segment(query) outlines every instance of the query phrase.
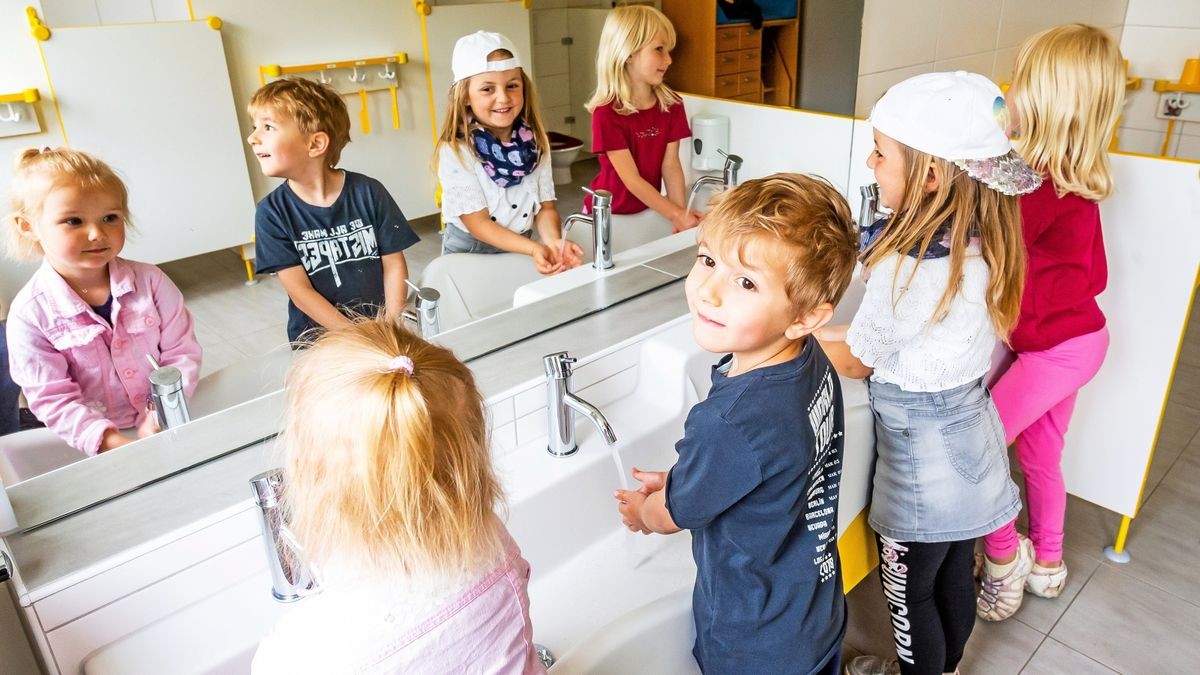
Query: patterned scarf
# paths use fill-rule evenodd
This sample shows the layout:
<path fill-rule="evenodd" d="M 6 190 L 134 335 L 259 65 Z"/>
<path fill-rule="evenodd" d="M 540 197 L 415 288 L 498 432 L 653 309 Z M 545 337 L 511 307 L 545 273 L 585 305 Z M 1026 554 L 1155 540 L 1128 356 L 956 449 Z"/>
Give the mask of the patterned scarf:
<path fill-rule="evenodd" d="M 920 242 L 915 243 L 907 255 L 912 258 L 933 259 L 945 258 L 950 255 L 950 243 L 951 221 L 948 221 L 937 228 L 932 240 L 922 256 L 920 248 Z M 864 253 L 883 233 L 891 217 L 885 217 L 876 221 L 871 225 L 860 229 L 860 254 Z"/>
<path fill-rule="evenodd" d="M 485 171 L 494 183 L 501 188 L 519 185 L 523 179 L 536 169 L 538 162 L 538 149 L 534 133 L 523 118 L 518 118 L 507 142 L 501 141 L 492 133 L 476 123 L 471 129 L 472 142 L 477 156 L 483 164 Z"/>

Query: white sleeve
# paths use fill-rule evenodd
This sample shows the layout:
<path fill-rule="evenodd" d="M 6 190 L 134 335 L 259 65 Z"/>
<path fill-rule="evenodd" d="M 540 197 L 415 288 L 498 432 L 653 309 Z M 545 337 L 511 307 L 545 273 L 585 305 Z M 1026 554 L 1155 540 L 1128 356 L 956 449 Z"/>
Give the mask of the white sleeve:
<path fill-rule="evenodd" d="M 444 219 L 457 218 L 464 214 L 474 213 L 489 208 L 486 195 L 475 172 L 474 162 L 464 160 L 463 154 L 448 145 L 443 145 L 439 152 L 438 177 L 442 190 L 442 200 L 441 211 Z"/>
<path fill-rule="evenodd" d="M 553 180 L 552 165 L 550 159 L 550 152 L 547 151 L 544 161 L 540 160 L 537 167 L 535 168 L 533 177 L 536 181 L 538 209 L 541 202 L 556 200 L 556 193 Z"/>
<path fill-rule="evenodd" d="M 851 323 L 846 340 L 852 354 L 869 367 L 875 367 L 919 336 L 929 326 L 935 309 L 945 290 L 944 275 L 934 268 L 945 261 L 922 261 L 913 275 L 914 258 L 894 254 L 879 261 L 871 268 L 862 302 Z"/>

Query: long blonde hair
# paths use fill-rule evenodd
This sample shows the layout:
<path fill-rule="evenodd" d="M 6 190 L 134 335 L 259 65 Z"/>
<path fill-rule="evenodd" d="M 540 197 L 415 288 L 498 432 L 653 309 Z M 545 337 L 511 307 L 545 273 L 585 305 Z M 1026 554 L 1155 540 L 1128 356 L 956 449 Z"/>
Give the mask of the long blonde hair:
<path fill-rule="evenodd" d="M 469 84 L 473 76 L 457 81 L 451 86 L 448 96 L 448 103 L 442 127 L 433 153 L 433 166 L 436 173 L 440 148 L 445 145 L 461 155 L 466 148 L 471 157 L 479 158 L 470 139 L 470 130 L 473 123 L 469 108 Z M 521 67 L 521 78 L 523 90 L 523 103 L 521 116 L 534 134 L 538 152 L 538 162 L 549 161 L 550 146 L 545 126 L 541 118 L 539 100 L 532 81 L 528 76 L 525 70 Z M 516 56 L 505 49 L 499 49 L 490 53 L 488 57 L 509 58 Z"/>
<path fill-rule="evenodd" d="M 940 227 L 947 222 L 951 223 L 949 234 L 950 265 L 949 282 L 931 318 L 940 322 L 948 313 L 950 304 L 961 289 L 966 251 L 972 237 L 978 237 L 982 256 L 990 272 L 986 298 L 990 320 L 998 335 L 1005 340 L 1015 326 L 1019 317 L 1025 272 L 1025 258 L 1018 197 L 1005 195 L 976 180 L 949 161 L 918 151 L 901 143 L 907 176 L 901 204 L 881 235 L 864 254 L 864 264 L 869 267 L 892 253 L 900 255 L 897 266 L 910 251 L 919 250 L 911 275 L 915 275 L 917 267 Z M 936 190 L 928 192 L 924 189 L 931 166 L 940 178 Z M 893 287 L 893 297 L 897 301 L 904 291 Z"/>
<path fill-rule="evenodd" d="M 1099 202 L 1111 194 L 1112 181 L 1107 148 L 1124 101 L 1126 73 L 1119 47 L 1105 31 L 1081 23 L 1054 27 L 1032 36 L 1021 47 L 1016 58 L 1008 101 L 1017 114 L 1020 131 L 1014 145 L 1032 167 L 1052 179 L 1059 194 L 1072 193 Z"/>
<path fill-rule="evenodd" d="M 109 165 L 88 153 L 64 147 L 53 149 L 28 148 L 18 153 L 8 191 L 8 211 L 4 218 L 7 243 L 6 251 L 9 258 L 20 261 L 34 261 L 43 255 L 39 242 L 22 235 L 17 218 L 32 221 L 40 217 L 43 200 L 52 189 L 71 182 L 88 191 L 102 191 L 116 197 L 125 216 L 126 228 L 130 227 L 128 220 L 128 191 L 123 181 Z"/>
<path fill-rule="evenodd" d="M 618 7 L 611 11 L 604 24 L 596 59 L 597 88 L 585 106 L 588 111 L 613 103 L 616 112 L 624 115 L 633 114 L 638 110 L 633 101 L 633 89 L 630 77 L 625 67 L 628 60 L 638 51 L 650 43 L 657 34 L 662 34 L 668 50 L 673 50 L 676 43 L 676 33 L 669 19 L 660 11 L 653 7 L 641 5 L 627 5 Z M 665 82 L 652 87 L 652 91 L 663 111 L 682 100 Z"/>
<path fill-rule="evenodd" d="M 383 317 L 355 320 L 351 326 L 329 330 L 295 360 L 287 376 L 285 419 L 279 441 L 283 455 L 285 498 L 293 529 L 308 558 L 319 563 L 335 557 L 376 569 L 408 574 L 420 572 L 463 573 L 477 568 L 497 554 L 499 537 L 493 512 L 502 492 L 492 467 L 483 404 L 470 370 L 447 350 L 425 341 Z M 399 355 L 412 359 L 412 374 L 392 366 Z"/>

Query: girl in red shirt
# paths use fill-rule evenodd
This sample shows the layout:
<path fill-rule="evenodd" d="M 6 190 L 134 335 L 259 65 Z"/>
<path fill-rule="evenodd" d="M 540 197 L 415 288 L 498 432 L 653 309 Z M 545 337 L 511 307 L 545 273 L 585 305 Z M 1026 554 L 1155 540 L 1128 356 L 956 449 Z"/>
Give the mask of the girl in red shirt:
<path fill-rule="evenodd" d="M 633 214 L 651 208 L 670 222 L 674 232 L 696 227 L 701 214 L 686 209 L 683 171 L 679 158 L 679 140 L 692 136 L 681 99 L 662 79 L 671 63 L 670 51 L 675 47 L 676 36 L 672 23 L 659 11 L 649 6 L 620 6 L 610 13 L 603 27 L 597 59 L 597 89 L 585 107 L 592 113 L 592 150 L 599 156 L 600 172 L 591 184 L 592 189 L 604 189 L 613 193 L 612 213 Z M 584 203 L 590 211 L 590 196 Z M 661 194 L 665 183 L 666 195 Z"/>
<path fill-rule="evenodd" d="M 1096 374 L 1105 356 L 1110 338 L 1095 297 L 1106 288 L 1107 270 L 1098 203 L 1111 194 L 1112 186 L 1107 148 L 1124 99 L 1125 71 L 1118 45 L 1101 29 L 1076 24 L 1053 27 L 1028 39 L 1018 53 L 1006 102 L 1016 147 L 1031 166 L 1048 178 L 1040 189 L 1022 198 L 1023 234 L 1027 252 L 1027 275 L 1018 324 L 1009 340 L 1016 360 L 992 387 L 992 395 L 1010 444 L 1014 441 L 1026 482 L 1029 513 L 1029 539 L 1018 534 L 1012 522 L 984 538 L 986 555 L 977 612 L 984 620 L 1001 621 L 1018 611 L 1025 590 L 1047 599 L 1059 596 L 1068 578 L 1062 548 L 1066 495 L 1060 462 L 1066 432 L 1078 391 Z"/>

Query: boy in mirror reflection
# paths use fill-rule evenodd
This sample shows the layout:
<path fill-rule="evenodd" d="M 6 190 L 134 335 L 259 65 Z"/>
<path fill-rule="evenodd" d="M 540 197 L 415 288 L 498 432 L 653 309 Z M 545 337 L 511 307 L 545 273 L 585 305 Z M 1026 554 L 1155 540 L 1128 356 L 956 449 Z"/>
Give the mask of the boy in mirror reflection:
<path fill-rule="evenodd" d="M 848 204 L 838 191 L 822 179 L 796 174 L 777 174 L 746 182 L 720 196 L 699 229 L 699 252 L 685 287 L 696 340 L 707 351 L 726 354 L 712 370 L 712 389 L 688 414 L 675 465 L 665 472 L 632 470 L 642 489 L 615 492 L 623 522 L 633 532 L 668 534 L 690 529 L 697 572 L 692 605 L 697 636 L 693 654 L 705 673 L 838 673 L 846 613 L 837 547 L 837 512 L 844 441 L 843 407 L 839 379 L 812 332 L 829 322 L 855 267 L 858 239 Z"/>
<path fill-rule="evenodd" d="M 343 149 L 350 140 L 350 119 L 345 105 L 337 93 L 326 86 L 296 77 L 269 82 L 254 94 L 247 107 L 254 129 L 247 140 L 265 175 L 286 180 L 258 203 L 255 218 L 257 272 L 275 272 L 289 297 L 287 333 L 294 344 L 306 330 L 350 325 L 350 314 L 373 314 L 381 309 L 394 318 L 403 310 L 406 298 L 407 265 L 402 251 L 419 240 L 391 195 L 378 180 L 336 167 Z"/>
<path fill-rule="evenodd" d="M 147 407 L 152 367 L 147 355 L 160 365 L 178 367 L 189 399 L 197 384 L 202 350 L 193 333 L 193 322 L 179 290 L 159 268 L 119 257 L 125 243 L 128 214 L 128 189 L 110 166 L 88 154 L 65 148 L 24 150 L 18 157 L 9 191 L 8 254 L 18 260 L 42 259 L 43 263 L 13 301 L 7 325 L 11 378 L 20 386 L 34 415 L 76 450 L 92 456 L 136 440 L 119 429 L 136 429 L 137 439 L 158 432 L 156 417 Z"/>

